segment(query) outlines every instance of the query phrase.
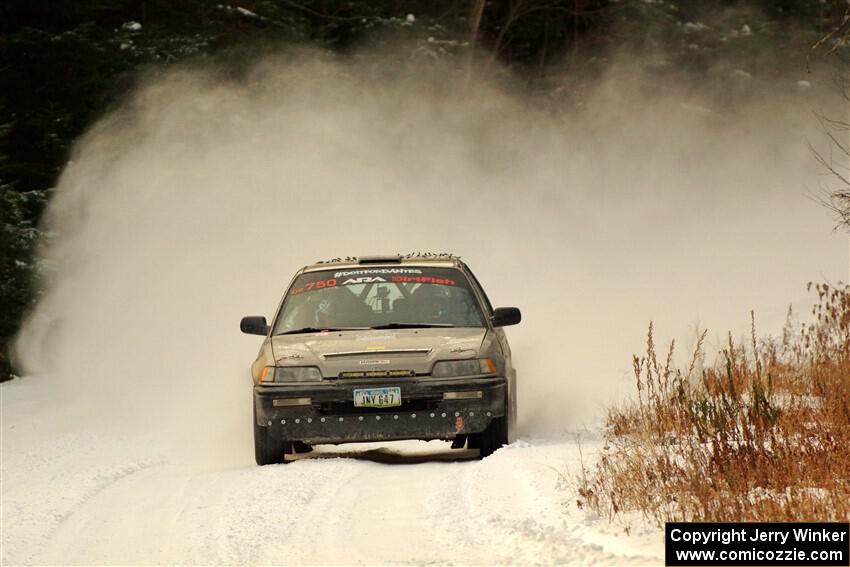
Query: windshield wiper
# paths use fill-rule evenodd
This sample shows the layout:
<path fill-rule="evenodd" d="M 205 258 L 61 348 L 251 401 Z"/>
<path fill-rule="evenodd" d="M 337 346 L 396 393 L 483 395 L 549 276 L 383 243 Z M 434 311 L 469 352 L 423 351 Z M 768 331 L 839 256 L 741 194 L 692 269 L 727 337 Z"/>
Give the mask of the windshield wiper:
<path fill-rule="evenodd" d="M 399 323 L 395 322 L 380 325 L 372 326 L 371 329 L 396 329 L 419 328 L 450 328 L 455 326 L 451 324 L 444 324 L 436 323 L 438 324 L 424 323 Z"/>
<path fill-rule="evenodd" d="M 360 330 L 365 330 L 370 328 L 368 327 L 324 327 L 320 328 L 314 327 L 305 327 L 297 329 L 283 332 L 284 333 L 277 333 L 277 335 L 299 334 L 306 333 L 331 332 L 337 331 Z"/>

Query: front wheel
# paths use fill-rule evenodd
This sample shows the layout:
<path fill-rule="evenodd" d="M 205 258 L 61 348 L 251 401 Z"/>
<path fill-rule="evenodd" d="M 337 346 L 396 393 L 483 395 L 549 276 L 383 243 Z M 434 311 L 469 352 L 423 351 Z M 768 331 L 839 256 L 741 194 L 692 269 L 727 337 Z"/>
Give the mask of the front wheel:
<path fill-rule="evenodd" d="M 256 422 L 256 407 L 254 413 L 254 432 L 255 460 L 258 466 L 262 466 L 270 464 L 276 464 L 285 463 L 285 442 L 276 439 L 269 434 L 269 428 L 259 426 Z"/>
<path fill-rule="evenodd" d="M 492 420 L 486 429 L 478 435 L 478 440 L 479 454 L 480 458 L 484 458 L 492 454 L 504 445 L 508 445 L 508 416 L 506 415 Z"/>

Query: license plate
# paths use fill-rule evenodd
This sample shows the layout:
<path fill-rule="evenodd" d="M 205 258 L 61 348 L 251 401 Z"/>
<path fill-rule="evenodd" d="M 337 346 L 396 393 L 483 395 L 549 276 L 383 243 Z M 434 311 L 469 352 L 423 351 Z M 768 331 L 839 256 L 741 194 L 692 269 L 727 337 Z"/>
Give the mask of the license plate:
<path fill-rule="evenodd" d="M 400 387 L 387 387 L 389 388 L 354 389 L 354 403 L 355 407 L 374 407 L 376 408 L 401 406 L 401 398 Z"/>

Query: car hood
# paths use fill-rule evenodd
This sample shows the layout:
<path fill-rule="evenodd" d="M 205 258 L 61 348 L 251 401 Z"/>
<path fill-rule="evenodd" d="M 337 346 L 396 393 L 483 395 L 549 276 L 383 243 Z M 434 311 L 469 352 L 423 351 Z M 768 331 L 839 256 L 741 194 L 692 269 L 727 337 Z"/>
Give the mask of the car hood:
<path fill-rule="evenodd" d="M 477 357 L 487 330 L 483 328 L 433 328 L 342 331 L 272 336 L 272 348 L 277 366 L 318 366 L 325 378 L 335 378 L 342 372 L 412 371 L 418 374 L 430 374 L 434 361 L 446 359 L 460 359 Z"/>

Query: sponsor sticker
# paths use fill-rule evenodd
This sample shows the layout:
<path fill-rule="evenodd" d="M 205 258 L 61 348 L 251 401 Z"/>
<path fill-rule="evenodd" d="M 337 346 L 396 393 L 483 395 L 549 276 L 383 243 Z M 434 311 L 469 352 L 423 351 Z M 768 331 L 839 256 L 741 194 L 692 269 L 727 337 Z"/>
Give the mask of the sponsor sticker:
<path fill-rule="evenodd" d="M 447 278 L 437 278 L 429 276 L 392 276 L 390 280 L 394 283 L 422 283 L 453 286 L 457 284 L 454 280 Z"/>
<path fill-rule="evenodd" d="M 370 276 L 378 274 L 390 275 L 391 274 L 420 274 L 422 273 L 421 269 L 409 268 L 374 268 L 372 269 L 365 269 L 341 271 L 335 273 L 333 277 L 338 278 L 356 276 Z"/>

